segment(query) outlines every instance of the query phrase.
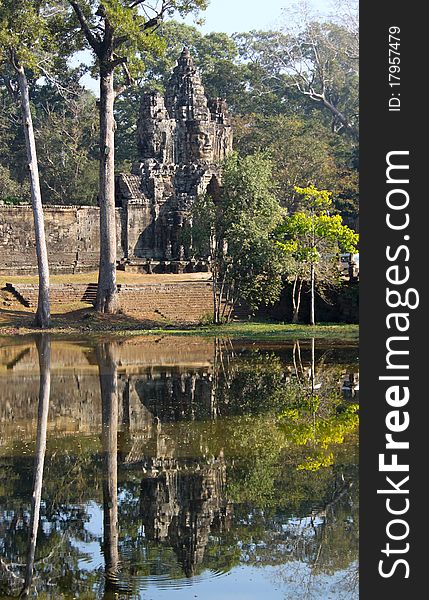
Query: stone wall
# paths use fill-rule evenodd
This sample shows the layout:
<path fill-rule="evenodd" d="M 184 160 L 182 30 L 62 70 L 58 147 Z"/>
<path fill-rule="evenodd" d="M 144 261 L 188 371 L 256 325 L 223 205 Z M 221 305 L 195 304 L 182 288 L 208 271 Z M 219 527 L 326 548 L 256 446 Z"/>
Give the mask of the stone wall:
<path fill-rule="evenodd" d="M 161 324 L 173 323 L 178 324 L 203 322 L 212 315 L 213 307 L 212 284 L 209 280 L 170 281 L 163 282 L 156 281 L 152 283 L 130 284 L 118 284 L 118 308 L 124 313 L 138 320 Z M 60 304 L 81 303 L 89 305 L 95 303 L 97 288 L 96 282 L 88 284 L 51 284 L 51 305 L 55 307 Z M 38 284 L 21 284 L 15 283 L 5 286 L 24 305 L 28 307 L 37 307 Z"/>
<path fill-rule="evenodd" d="M 97 269 L 99 259 L 99 208 L 87 206 L 45 206 L 44 211 L 49 261 L 52 274 L 82 272 Z M 31 206 L 12 206 L 0 205 L 0 275 L 36 274 L 37 270 L 33 217 Z M 125 210 L 119 207 L 116 211 L 116 216 L 118 247 L 118 259 L 124 258 L 126 250 L 126 236 L 124 232 L 126 225 Z"/>

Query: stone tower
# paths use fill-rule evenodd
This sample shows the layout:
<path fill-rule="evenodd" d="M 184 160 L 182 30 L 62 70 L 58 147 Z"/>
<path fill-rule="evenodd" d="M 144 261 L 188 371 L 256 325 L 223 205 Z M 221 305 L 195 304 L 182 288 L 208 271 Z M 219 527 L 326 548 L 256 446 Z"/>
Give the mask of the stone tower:
<path fill-rule="evenodd" d="M 188 219 L 190 209 L 197 196 L 209 188 L 216 189 L 220 181 L 220 163 L 232 149 L 232 130 L 225 100 L 218 99 L 211 101 L 207 98 L 199 75 L 188 49 L 184 48 L 167 86 L 165 97 L 156 92 L 145 95 L 142 100 L 138 123 L 138 140 L 139 162 L 133 165 L 132 175 L 120 175 L 118 182 L 118 200 L 128 207 L 128 221 L 132 220 L 132 206 L 142 206 L 146 207 L 139 239 L 128 245 L 128 259 L 139 258 L 159 262 L 187 263 L 193 258 L 192 250 L 182 234 Z"/>

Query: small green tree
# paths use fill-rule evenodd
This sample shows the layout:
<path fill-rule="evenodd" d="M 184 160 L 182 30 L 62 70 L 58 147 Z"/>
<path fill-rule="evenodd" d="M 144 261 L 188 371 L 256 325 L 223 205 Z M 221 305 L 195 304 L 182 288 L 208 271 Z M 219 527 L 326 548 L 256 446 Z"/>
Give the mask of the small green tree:
<path fill-rule="evenodd" d="M 235 152 L 224 161 L 222 187 L 215 198 L 207 194 L 199 198 L 193 207 L 192 216 L 192 228 L 193 246 L 199 255 L 209 257 L 213 282 L 214 322 L 219 323 L 225 320 L 230 320 L 237 304 L 244 302 L 254 311 L 262 304 L 273 304 L 278 298 L 282 288 L 282 275 L 284 271 L 284 257 L 273 236 L 273 232 L 280 223 L 284 212 L 271 188 L 271 163 L 263 154 L 256 154 L 242 158 Z"/>
<path fill-rule="evenodd" d="M 292 271 L 294 281 L 293 292 L 294 320 L 298 320 L 299 302 L 303 281 L 309 281 L 311 292 L 310 325 L 315 325 L 315 296 L 316 276 L 321 284 L 327 281 L 332 273 L 332 269 L 338 262 L 338 253 L 342 251 L 352 253 L 356 252 L 359 235 L 342 223 L 342 217 L 338 215 L 330 215 L 329 210 L 332 206 L 332 194 L 326 190 L 318 190 L 314 185 L 305 188 L 295 187 L 296 192 L 301 198 L 301 206 L 299 210 L 286 218 L 278 230 L 278 244 L 292 260 L 294 267 Z M 296 295 L 298 289 L 298 299 Z"/>

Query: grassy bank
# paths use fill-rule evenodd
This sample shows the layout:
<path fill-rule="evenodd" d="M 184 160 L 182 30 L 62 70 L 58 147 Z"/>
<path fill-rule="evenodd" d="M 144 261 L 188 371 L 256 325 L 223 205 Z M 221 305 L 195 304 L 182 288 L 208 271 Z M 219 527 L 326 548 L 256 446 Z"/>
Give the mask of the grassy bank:
<path fill-rule="evenodd" d="M 309 339 L 313 338 L 349 341 L 357 341 L 359 337 L 359 329 L 358 325 L 341 324 L 319 324 L 315 326 L 286 324 L 281 323 L 263 322 L 234 322 L 234 323 L 218 326 L 206 326 L 194 327 L 187 329 L 164 329 L 159 331 L 166 335 L 197 335 L 213 337 L 213 336 L 239 338 L 250 340 L 269 341 L 278 341 L 296 339 Z"/>
<path fill-rule="evenodd" d="M 359 325 L 339 324 L 321 324 L 314 326 L 264 322 L 239 322 L 218 326 L 211 325 L 180 327 L 148 327 L 119 316 L 111 319 L 99 317 L 92 314 L 86 319 L 73 322 L 69 317 L 66 321 L 54 317 L 50 334 L 71 337 L 94 336 L 98 337 L 102 336 L 127 337 L 141 335 L 183 336 L 228 337 L 252 341 L 278 341 L 314 338 L 328 340 L 336 340 L 355 343 L 359 336 Z M 26 324 L 15 325 L 9 324 L 0 325 L 0 336 L 19 336 L 33 334 L 40 331 Z"/>
<path fill-rule="evenodd" d="M 315 338 L 329 340 L 337 340 L 355 343 L 358 339 L 358 325 L 320 323 L 314 327 L 281 323 L 248 321 L 219 326 L 207 325 L 175 325 L 165 319 L 144 320 L 144 314 L 134 313 L 123 313 L 112 316 L 99 315 L 86 302 L 52 304 L 52 327 L 49 331 L 54 335 L 79 338 L 90 336 L 104 336 L 169 335 L 217 337 L 229 337 L 252 341 L 278 341 Z M 14 336 L 31 335 L 38 331 L 33 325 L 35 309 L 24 306 L 4 287 L 6 282 L 17 283 L 37 283 L 37 276 L 21 277 L 0 277 L 0 336 Z M 118 283 L 164 282 L 174 279 L 175 282 L 183 280 L 207 280 L 209 274 L 203 273 L 170 276 L 162 275 L 142 275 L 118 272 Z M 87 283 L 97 280 L 97 273 L 52 276 L 52 283 Z"/>

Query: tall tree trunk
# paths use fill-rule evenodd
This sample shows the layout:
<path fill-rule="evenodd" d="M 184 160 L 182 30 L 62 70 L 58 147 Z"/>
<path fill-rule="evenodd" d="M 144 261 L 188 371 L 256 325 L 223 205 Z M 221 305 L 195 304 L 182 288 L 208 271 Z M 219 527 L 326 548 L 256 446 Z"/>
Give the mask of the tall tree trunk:
<path fill-rule="evenodd" d="M 116 250 L 117 246 L 116 235 L 115 205 L 114 154 L 114 130 L 115 124 L 113 110 L 115 95 L 113 83 L 113 70 L 111 66 L 106 66 L 100 60 L 100 163 L 99 186 L 100 222 L 100 257 L 97 298 L 96 307 L 99 312 L 112 314 L 116 312 L 117 306 L 116 261 Z"/>
<path fill-rule="evenodd" d="M 296 290 L 298 277 L 295 274 L 294 281 L 292 291 L 292 302 L 293 312 L 292 323 L 296 323 L 297 322 L 296 305 Z"/>
<path fill-rule="evenodd" d="M 219 290 L 219 281 L 218 277 L 219 273 L 217 264 L 215 258 L 212 258 L 211 264 L 212 276 L 212 283 L 213 305 L 213 318 L 214 324 L 219 324 L 220 305 Z"/>
<path fill-rule="evenodd" d="M 38 165 L 32 120 L 30 106 L 28 84 L 25 72 L 22 66 L 16 65 L 15 68 L 17 74 L 20 96 L 29 173 L 35 234 L 37 262 L 38 266 L 39 285 L 38 304 L 35 319 L 36 325 L 42 328 L 50 327 L 49 275 L 48 256 L 45 235 L 44 220 L 39 178 Z"/>
<path fill-rule="evenodd" d="M 115 360 L 113 343 L 101 343 L 97 348 L 97 356 L 102 404 L 102 442 L 104 461 L 103 494 L 103 530 L 104 534 L 103 544 L 107 589 L 117 589 L 117 574 L 119 570 L 119 552 L 118 543 L 119 539 L 118 524 L 118 494 L 117 490 L 118 480 L 117 469 L 118 415 L 117 365 Z"/>
<path fill-rule="evenodd" d="M 314 264 L 311 264 L 311 298 L 310 319 L 310 323 L 311 325 L 315 325 L 315 269 Z"/>
<path fill-rule="evenodd" d="M 292 293 L 293 301 L 293 312 L 292 323 L 296 325 L 299 321 L 299 313 L 301 301 L 301 298 L 303 282 L 301 279 L 298 286 L 298 277 L 296 277 L 294 281 L 293 289 Z"/>
<path fill-rule="evenodd" d="M 299 289 L 298 287 L 297 306 L 296 310 L 297 314 L 297 321 L 298 323 L 299 313 L 301 302 L 302 294 L 303 280 L 300 280 Z"/>
<path fill-rule="evenodd" d="M 20 597 L 25 597 L 29 595 L 33 575 L 39 520 L 42 489 L 44 464 L 46 448 L 47 430 L 48 417 L 50 393 L 50 365 L 51 357 L 50 338 L 45 333 L 36 339 L 36 344 L 38 353 L 40 378 L 37 431 L 34 471 L 33 491 L 31 505 L 31 512 L 24 586 Z"/>
<path fill-rule="evenodd" d="M 217 281 L 216 276 L 214 271 L 213 269 L 212 276 L 212 283 L 213 305 L 213 320 L 214 324 L 218 324 L 217 314 L 218 316 L 217 297 Z"/>

